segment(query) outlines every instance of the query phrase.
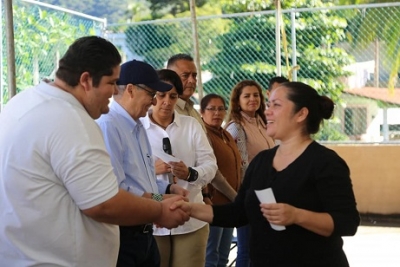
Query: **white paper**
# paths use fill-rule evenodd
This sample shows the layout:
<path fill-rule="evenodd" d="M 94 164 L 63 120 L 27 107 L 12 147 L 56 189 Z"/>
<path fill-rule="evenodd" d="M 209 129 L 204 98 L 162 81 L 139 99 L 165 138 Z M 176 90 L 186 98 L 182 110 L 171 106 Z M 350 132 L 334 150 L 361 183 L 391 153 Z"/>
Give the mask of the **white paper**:
<path fill-rule="evenodd" d="M 269 204 L 272 203 L 276 203 L 276 201 L 273 193 L 272 188 L 265 188 L 267 189 L 259 190 L 255 190 L 255 192 L 260 202 L 261 203 L 265 203 Z M 286 229 L 286 227 L 284 226 L 274 224 L 270 223 L 271 227 L 272 228 L 277 231 L 281 231 Z"/>
<path fill-rule="evenodd" d="M 153 155 L 159 158 L 166 163 L 171 162 L 179 162 L 180 160 L 180 159 L 166 153 L 162 150 L 158 149 L 152 149 L 152 151 Z"/>

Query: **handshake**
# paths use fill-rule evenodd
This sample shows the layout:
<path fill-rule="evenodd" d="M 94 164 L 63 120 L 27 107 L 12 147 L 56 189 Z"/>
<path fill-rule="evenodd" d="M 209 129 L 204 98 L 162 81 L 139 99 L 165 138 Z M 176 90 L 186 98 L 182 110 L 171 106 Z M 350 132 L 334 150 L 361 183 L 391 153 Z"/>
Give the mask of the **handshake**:
<path fill-rule="evenodd" d="M 171 194 L 164 195 L 164 200 L 160 202 L 162 209 L 160 214 L 153 223 L 159 227 L 164 227 L 169 229 L 177 227 L 180 225 L 182 225 L 192 217 L 205 222 L 211 223 L 213 219 L 213 210 L 211 205 L 207 205 L 203 203 L 197 203 L 189 202 L 188 197 L 189 192 L 186 190 L 174 184 L 171 188 Z"/>
<path fill-rule="evenodd" d="M 173 196 L 166 198 L 160 202 L 162 207 L 161 212 L 157 219 L 153 222 L 159 227 L 164 227 L 169 229 L 178 227 L 183 224 L 190 219 L 192 207 L 187 198 L 183 196 Z"/>

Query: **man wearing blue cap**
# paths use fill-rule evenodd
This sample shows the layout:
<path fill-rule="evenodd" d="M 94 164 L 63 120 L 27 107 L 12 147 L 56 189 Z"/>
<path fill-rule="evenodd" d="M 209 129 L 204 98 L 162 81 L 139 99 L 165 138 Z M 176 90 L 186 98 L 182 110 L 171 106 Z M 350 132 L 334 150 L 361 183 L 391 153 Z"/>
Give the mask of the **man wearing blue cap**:
<path fill-rule="evenodd" d="M 185 197 L 189 192 L 176 184 L 169 184 L 164 181 L 156 179 L 155 171 L 151 149 L 146 132 L 139 118 L 144 117 L 151 106 L 156 104 L 156 91 L 165 92 L 172 89 L 172 85 L 160 81 L 156 72 L 152 66 L 143 62 L 134 60 L 122 64 L 119 80 L 117 82 L 117 91 L 113 97 L 114 101 L 110 106 L 110 112 L 101 116 L 97 121 L 103 133 L 107 149 L 110 155 L 115 174 L 118 180 L 119 187 L 130 193 L 160 201 L 172 194 L 177 194 Z M 117 266 L 155 267 L 160 265 L 160 258 L 157 244 L 153 236 L 153 224 L 147 224 L 138 226 L 120 226 L 120 247 Z"/>

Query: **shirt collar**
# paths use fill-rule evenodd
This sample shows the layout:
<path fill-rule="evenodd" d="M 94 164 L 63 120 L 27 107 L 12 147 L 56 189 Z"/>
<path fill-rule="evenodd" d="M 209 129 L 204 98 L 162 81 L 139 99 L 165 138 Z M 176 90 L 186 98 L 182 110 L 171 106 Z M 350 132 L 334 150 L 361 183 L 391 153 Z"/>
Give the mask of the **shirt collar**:
<path fill-rule="evenodd" d="M 111 110 L 121 115 L 126 120 L 127 120 L 132 128 L 132 129 L 138 126 L 141 126 L 142 124 L 139 120 L 137 121 L 134 120 L 131 116 L 118 102 L 114 101 L 113 101 L 110 106 L 110 110 Z"/>
<path fill-rule="evenodd" d="M 181 109 L 183 110 L 184 109 L 186 105 L 186 101 L 182 100 L 184 99 L 178 98 L 176 105 Z"/>
<path fill-rule="evenodd" d="M 143 118 L 142 122 L 145 129 L 149 129 L 151 125 L 159 127 L 158 125 L 152 122 L 149 116 L 149 114 L 152 114 L 153 112 L 153 110 L 151 109 L 149 110 L 148 111 L 146 117 Z M 174 112 L 174 119 L 171 124 L 175 124 L 174 123 L 178 126 L 182 125 L 181 124 L 180 116 L 178 112 L 175 109 Z"/>
<path fill-rule="evenodd" d="M 209 125 L 204 122 L 204 119 L 203 121 L 205 126 L 207 130 L 208 131 L 209 131 L 219 134 L 223 134 L 223 128 L 221 127 L 218 129 L 216 129 L 216 128 Z"/>
<path fill-rule="evenodd" d="M 189 99 L 186 101 L 180 98 L 178 98 L 178 100 L 176 104 L 179 108 L 184 109 L 185 109 L 186 105 L 190 106 L 191 107 L 195 106 L 194 105 L 194 102 Z"/>

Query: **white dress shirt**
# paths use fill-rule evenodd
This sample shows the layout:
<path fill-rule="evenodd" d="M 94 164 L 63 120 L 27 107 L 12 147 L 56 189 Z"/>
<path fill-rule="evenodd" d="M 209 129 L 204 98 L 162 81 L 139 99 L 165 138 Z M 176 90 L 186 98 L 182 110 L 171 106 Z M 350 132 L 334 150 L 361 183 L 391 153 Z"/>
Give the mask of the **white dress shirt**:
<path fill-rule="evenodd" d="M 189 191 L 189 201 L 196 203 L 203 203 L 203 197 L 201 191 L 202 187 L 211 182 L 215 175 L 217 170 L 216 158 L 205 134 L 200 124 L 192 117 L 181 115 L 175 110 L 173 121 L 165 130 L 151 121 L 148 114 L 145 118 L 141 118 L 143 125 L 147 132 L 152 150 L 162 150 L 162 138 L 167 137 L 170 139 L 173 155 L 184 162 L 186 166 L 191 167 L 198 172 L 198 179 L 194 182 L 190 183 L 181 179 L 177 179 L 177 184 Z M 164 228 L 154 228 L 154 235 L 170 235 L 181 234 L 193 232 L 203 227 L 207 223 L 192 218 L 183 225 L 171 230 Z M 156 179 L 162 179 L 168 182 L 168 174 L 159 174 Z M 152 113 L 151 109 L 148 113 Z M 159 159 L 155 157 L 155 160 Z"/>

